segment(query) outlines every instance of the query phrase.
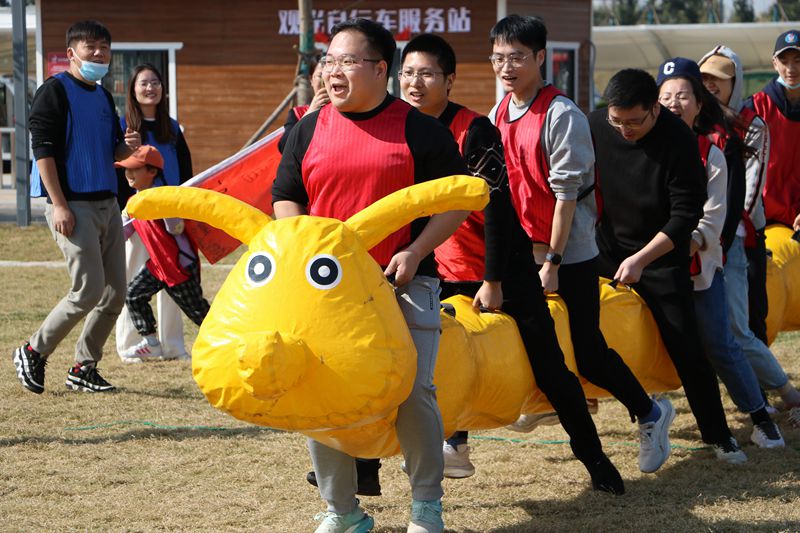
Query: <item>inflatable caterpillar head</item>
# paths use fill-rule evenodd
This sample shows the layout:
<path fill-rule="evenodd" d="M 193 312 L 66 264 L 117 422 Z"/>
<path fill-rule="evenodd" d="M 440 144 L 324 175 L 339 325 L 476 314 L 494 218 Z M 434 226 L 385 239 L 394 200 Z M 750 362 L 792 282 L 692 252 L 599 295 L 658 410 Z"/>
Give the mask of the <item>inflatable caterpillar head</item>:
<path fill-rule="evenodd" d="M 387 416 L 409 395 L 416 370 L 416 351 L 390 284 L 367 251 L 393 232 L 417 218 L 456 209 L 479 210 L 488 202 L 488 188 L 483 180 L 467 176 L 452 176 L 415 185 L 387 196 L 345 221 L 304 215 L 274 221 L 259 210 L 224 194 L 192 187 L 161 187 L 141 192 L 130 200 L 127 211 L 138 219 L 178 217 L 202 221 L 223 230 L 249 247 L 219 289 L 192 349 L 194 378 L 211 404 L 237 418 L 267 426 L 293 430 L 340 428 Z"/>

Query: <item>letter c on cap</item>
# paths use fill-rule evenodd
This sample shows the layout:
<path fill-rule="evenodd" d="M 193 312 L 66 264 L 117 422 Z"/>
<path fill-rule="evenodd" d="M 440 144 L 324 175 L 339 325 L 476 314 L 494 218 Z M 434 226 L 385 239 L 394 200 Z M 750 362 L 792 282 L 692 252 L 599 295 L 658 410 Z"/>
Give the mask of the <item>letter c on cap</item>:
<path fill-rule="evenodd" d="M 669 62 L 664 65 L 663 70 L 663 74 L 666 75 L 671 75 L 675 70 L 675 63 L 673 62 Z"/>

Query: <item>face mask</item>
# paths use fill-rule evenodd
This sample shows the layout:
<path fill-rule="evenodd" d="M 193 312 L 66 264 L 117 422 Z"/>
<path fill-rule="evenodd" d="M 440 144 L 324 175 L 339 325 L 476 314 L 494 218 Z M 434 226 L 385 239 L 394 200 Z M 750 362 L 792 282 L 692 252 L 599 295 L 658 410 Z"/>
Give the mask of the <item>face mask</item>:
<path fill-rule="evenodd" d="M 74 51 L 75 57 L 80 63 L 79 72 L 84 79 L 91 82 L 98 82 L 106 75 L 109 69 L 109 64 L 100 64 L 81 60 Z"/>
<path fill-rule="evenodd" d="M 800 83 L 793 85 L 788 84 L 782 77 L 778 77 L 777 82 L 781 85 L 790 90 L 793 90 L 800 89 Z"/>

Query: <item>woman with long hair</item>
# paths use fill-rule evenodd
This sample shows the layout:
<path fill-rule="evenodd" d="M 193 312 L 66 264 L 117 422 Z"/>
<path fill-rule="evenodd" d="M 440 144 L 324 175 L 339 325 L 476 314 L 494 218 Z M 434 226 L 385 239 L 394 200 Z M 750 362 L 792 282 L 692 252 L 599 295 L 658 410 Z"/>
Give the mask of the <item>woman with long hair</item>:
<path fill-rule="evenodd" d="M 169 116 L 163 77 L 157 68 L 150 64 L 142 64 L 135 68 L 129 81 L 125 117 L 121 120 L 122 130 L 129 128 L 141 134 L 143 144 L 155 146 L 164 158 L 163 183 L 154 183 L 154 186 L 165 185 L 179 185 L 193 176 L 190 152 L 178 122 Z M 157 327 L 158 341 L 155 345 L 137 334 L 126 307 L 121 313 L 116 324 L 116 339 L 118 353 L 124 362 L 140 362 L 146 359 L 190 359 L 184 346 L 182 316 L 179 308 L 165 292 L 161 291 L 157 297 L 158 321 Z M 139 237 L 134 234 L 126 243 L 126 263 L 128 282 L 150 258 Z M 128 188 L 128 194 L 121 186 L 120 195 L 123 202 L 135 192 Z M 182 222 L 176 230 L 182 231 Z"/>
<path fill-rule="evenodd" d="M 753 424 L 751 441 L 761 448 L 775 448 L 785 446 L 779 430 L 769 415 L 755 374 L 748 360 L 734 338 L 727 312 L 727 302 L 723 272 L 723 250 L 730 245 L 741 217 L 744 185 L 744 144 L 716 100 L 703 85 L 699 68 L 695 62 L 684 58 L 674 58 L 661 65 L 657 82 L 659 86 L 659 103 L 681 118 L 697 135 L 700 154 L 706 170 L 708 198 L 704 205 L 704 213 L 692 235 L 690 250 L 694 288 L 693 294 L 701 341 L 707 356 L 740 411 L 750 414 Z M 728 194 L 734 187 L 738 193 Z"/>

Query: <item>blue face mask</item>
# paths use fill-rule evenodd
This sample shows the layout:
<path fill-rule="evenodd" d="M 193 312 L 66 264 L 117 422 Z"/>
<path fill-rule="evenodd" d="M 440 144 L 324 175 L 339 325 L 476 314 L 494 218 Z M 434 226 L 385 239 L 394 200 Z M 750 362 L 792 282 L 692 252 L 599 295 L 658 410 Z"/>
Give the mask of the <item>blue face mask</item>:
<path fill-rule="evenodd" d="M 99 82 L 108 72 L 109 68 L 109 64 L 101 64 L 88 61 L 84 61 L 79 58 L 75 52 L 75 57 L 80 63 L 79 72 L 84 79 L 91 82 Z"/>
<path fill-rule="evenodd" d="M 790 90 L 793 90 L 800 89 L 800 83 L 793 85 L 788 84 L 783 78 L 779 76 L 777 80 L 779 84 Z"/>

